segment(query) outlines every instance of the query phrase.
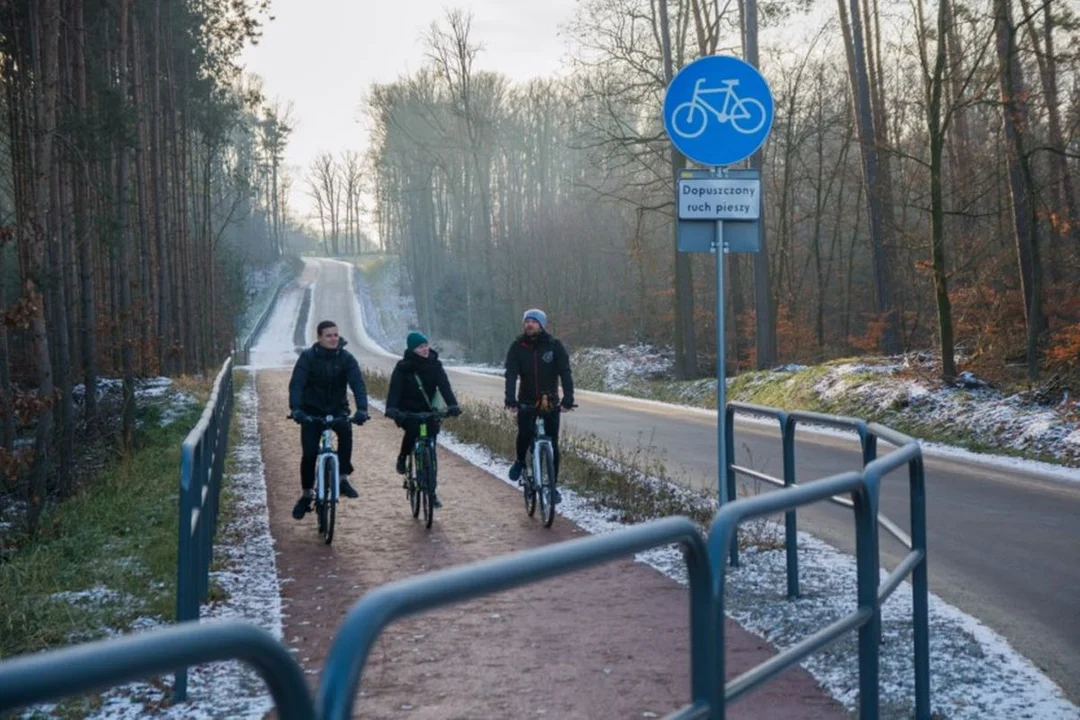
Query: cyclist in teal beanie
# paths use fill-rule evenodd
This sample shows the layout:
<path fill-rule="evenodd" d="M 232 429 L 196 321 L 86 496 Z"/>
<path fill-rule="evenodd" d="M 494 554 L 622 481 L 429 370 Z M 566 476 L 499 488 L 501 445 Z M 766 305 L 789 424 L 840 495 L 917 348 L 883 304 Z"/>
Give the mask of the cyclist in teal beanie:
<path fill-rule="evenodd" d="M 419 436 L 420 424 L 418 420 L 397 418 L 399 412 L 425 412 L 445 406 L 448 415 L 455 416 L 461 413 L 446 373 L 436 351 L 430 347 L 426 336 L 415 331 L 408 334 L 406 351 L 393 370 L 386 402 L 386 415 L 405 431 L 396 464 L 396 471 L 400 474 L 406 473 L 406 459 Z M 439 431 L 439 421 L 427 422 L 429 436 L 434 438 Z M 442 507 L 436 494 L 434 507 Z"/>

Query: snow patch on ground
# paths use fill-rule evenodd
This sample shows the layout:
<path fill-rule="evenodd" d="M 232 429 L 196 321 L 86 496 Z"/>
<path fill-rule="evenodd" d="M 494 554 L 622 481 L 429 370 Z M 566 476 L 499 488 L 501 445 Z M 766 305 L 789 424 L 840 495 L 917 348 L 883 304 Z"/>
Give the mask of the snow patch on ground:
<path fill-rule="evenodd" d="M 125 598 L 124 594 L 100 584 L 88 589 L 79 591 L 69 591 L 52 593 L 47 597 L 52 601 L 73 604 L 82 604 L 89 605 L 109 603 L 121 603 Z"/>
<path fill-rule="evenodd" d="M 250 351 L 249 368 L 291 367 L 295 364 L 297 356 L 294 343 L 294 333 L 300 306 L 305 292 L 303 287 L 292 285 L 281 291 L 276 305 L 262 331 Z"/>
<path fill-rule="evenodd" d="M 292 276 L 293 270 L 288 261 L 282 259 L 276 263 L 260 268 L 248 269 L 245 274 L 246 311 L 241 318 L 238 333 L 241 338 L 246 338 L 261 315 L 273 298 L 273 290 Z"/>
<path fill-rule="evenodd" d="M 190 394 L 175 389 L 171 378 L 159 376 L 151 378 L 135 378 L 134 384 L 137 409 L 154 407 L 160 410 L 158 423 L 160 427 L 165 427 L 175 422 L 186 414 L 190 409 L 198 404 L 198 400 Z M 95 387 L 95 397 L 100 404 L 107 396 L 123 397 L 123 378 L 102 377 L 97 379 Z M 86 390 L 85 384 L 80 383 L 73 388 L 72 394 L 75 404 L 81 404 L 85 398 Z M 144 421 L 140 418 L 136 420 L 140 428 L 144 426 Z"/>
<path fill-rule="evenodd" d="M 1049 455 L 1066 464 L 1080 464 L 1080 449 L 1067 439 L 1080 430 L 1080 406 L 1067 400 L 1054 406 L 1041 405 L 1020 394 L 1006 395 L 971 376 L 951 386 L 931 377 L 910 377 L 912 365 L 846 365 L 828 366 L 812 390 L 825 401 L 844 398 L 845 402 L 875 409 L 884 415 L 884 422 L 900 421 L 931 426 L 947 432 L 966 435 L 989 447 L 1008 447 L 1024 453 Z M 875 374 L 873 382 L 864 380 L 867 373 Z"/>
<path fill-rule="evenodd" d="M 409 332 L 419 327 L 414 300 L 400 291 L 398 267 L 395 261 L 387 260 L 387 264 L 374 273 L 374 281 L 370 281 L 360 269 L 353 269 L 354 293 L 361 312 L 363 326 L 369 337 L 382 348 L 395 355 L 402 355 L 406 348 L 406 338 Z"/>
<path fill-rule="evenodd" d="M 573 366 L 594 367 L 602 368 L 602 375 L 599 379 L 604 390 L 617 392 L 629 388 L 633 379 L 656 380 L 666 379 L 672 374 L 674 363 L 671 353 L 661 351 L 641 343 L 634 345 L 621 345 L 615 348 L 585 348 L 574 353 L 572 360 Z"/>
<path fill-rule="evenodd" d="M 1008 644 L 1004 638 L 934 595 L 930 595 L 932 710 L 951 720 L 979 720 L 989 717 L 1031 718 L 1041 720 L 1074 720 L 1080 716 L 1080 709 L 1066 699 L 1062 690 Z M 786 600 L 786 560 L 784 550 L 745 550 L 740 568 L 728 569 L 725 612 L 742 626 L 783 650 L 854 610 L 856 581 L 854 558 L 804 533 L 799 533 L 800 579 L 804 596 L 794 603 Z M 911 585 L 904 581 L 882 608 L 883 640 L 881 655 L 881 700 L 883 717 L 909 717 L 914 700 Z M 813 677 L 851 711 L 857 710 L 857 634 L 851 633 L 803 662 Z M 623 528 L 618 508 L 598 508 L 595 502 L 563 487 L 559 515 L 595 535 Z M 438 444 L 517 489 L 518 485 L 507 478 L 510 463 L 481 447 L 459 441 L 448 431 L 439 434 Z M 637 559 L 685 585 L 687 580 L 682 553 L 677 547 L 663 547 L 636 555 Z M 373 400 L 370 405 L 382 410 L 383 403 Z"/>
<path fill-rule="evenodd" d="M 254 372 L 237 396 L 237 417 L 240 428 L 240 441 L 231 452 L 235 468 L 227 487 L 230 497 L 230 520 L 219 529 L 214 563 L 221 568 L 211 573 L 211 582 L 224 590 L 225 599 L 202 607 L 202 621 L 239 620 L 257 625 L 280 640 L 282 636 L 282 609 L 277 569 L 270 529 L 264 471 L 257 421 L 258 406 Z M 273 708 L 273 702 L 258 674 L 237 661 L 209 664 L 190 669 L 188 677 L 188 702 L 177 706 L 165 706 L 171 697 L 173 676 L 169 676 L 164 683 L 139 682 L 107 691 L 102 697 L 102 706 L 87 717 L 99 720 L 132 720 L 149 716 L 161 718 L 245 718 L 260 720 Z M 101 587 L 78 593 L 60 593 L 56 595 L 73 595 L 76 602 L 100 602 L 115 595 L 114 591 Z M 159 620 L 145 618 L 138 620 L 133 630 L 140 631 L 163 627 Z M 37 712 L 51 712 L 55 706 L 38 706 Z M 23 717 L 34 717 L 32 710 Z"/>

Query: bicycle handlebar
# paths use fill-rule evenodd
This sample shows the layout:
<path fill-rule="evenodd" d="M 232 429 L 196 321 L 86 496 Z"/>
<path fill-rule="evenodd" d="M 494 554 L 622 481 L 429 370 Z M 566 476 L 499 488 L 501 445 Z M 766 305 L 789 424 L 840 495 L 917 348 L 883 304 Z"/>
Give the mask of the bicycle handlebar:
<path fill-rule="evenodd" d="M 394 419 L 428 421 L 435 419 L 442 419 L 450 416 L 446 411 L 437 411 L 411 412 L 398 410 L 393 416 Z"/>
<path fill-rule="evenodd" d="M 552 414 L 557 411 L 561 413 L 564 412 L 569 412 L 578 407 L 576 403 L 569 406 L 565 406 L 561 404 L 555 406 L 545 414 Z M 520 414 L 539 414 L 537 407 L 526 405 L 519 405 L 516 411 Z"/>
<path fill-rule="evenodd" d="M 307 422 L 315 426 L 330 427 L 344 421 L 349 422 L 352 416 L 346 415 L 336 415 L 316 416 L 312 415 L 308 416 Z M 306 421 L 298 421 L 291 412 L 286 415 L 286 419 L 290 419 L 302 424 Z"/>

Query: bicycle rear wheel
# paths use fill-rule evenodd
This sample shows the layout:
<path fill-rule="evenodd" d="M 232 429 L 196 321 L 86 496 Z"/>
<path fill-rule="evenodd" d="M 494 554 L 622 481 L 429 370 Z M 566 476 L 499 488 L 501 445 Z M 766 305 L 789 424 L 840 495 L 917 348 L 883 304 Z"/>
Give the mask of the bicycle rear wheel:
<path fill-rule="evenodd" d="M 550 528 L 555 517 L 555 480 L 553 451 L 550 445 L 542 444 L 540 454 L 540 464 L 541 476 L 539 484 L 540 502 L 544 527 Z"/>

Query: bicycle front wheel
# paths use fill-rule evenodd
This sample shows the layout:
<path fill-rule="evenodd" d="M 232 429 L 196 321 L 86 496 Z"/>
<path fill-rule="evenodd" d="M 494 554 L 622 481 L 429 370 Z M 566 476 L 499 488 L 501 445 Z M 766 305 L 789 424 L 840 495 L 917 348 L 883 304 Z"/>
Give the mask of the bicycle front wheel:
<path fill-rule="evenodd" d="M 419 517 L 421 506 L 421 493 L 418 480 L 418 474 L 420 471 L 421 463 L 415 460 L 414 456 L 410 456 L 408 460 L 407 477 L 408 490 L 407 491 L 411 512 L 414 519 Z"/>
<path fill-rule="evenodd" d="M 337 488 L 338 479 L 336 462 L 327 462 L 324 466 L 324 478 L 323 487 L 325 495 L 322 505 L 322 515 L 320 519 L 320 527 L 326 544 L 331 544 L 333 537 L 336 518 Z"/>
<path fill-rule="evenodd" d="M 434 504 L 437 471 L 435 461 L 435 449 L 429 446 L 424 448 L 424 480 L 422 487 L 424 517 L 425 527 L 430 529 L 432 525 L 435 507 Z"/>
<path fill-rule="evenodd" d="M 532 474 L 530 470 L 532 459 L 530 452 L 526 458 L 525 469 L 523 470 L 522 485 L 523 494 L 526 509 L 528 517 L 533 517 L 535 513 L 537 502 L 537 495 L 536 488 Z"/>
<path fill-rule="evenodd" d="M 550 528 L 555 518 L 555 478 L 553 452 L 551 445 L 544 444 L 541 448 L 540 465 L 541 474 L 539 491 L 541 496 L 542 519 L 545 528 Z"/>

